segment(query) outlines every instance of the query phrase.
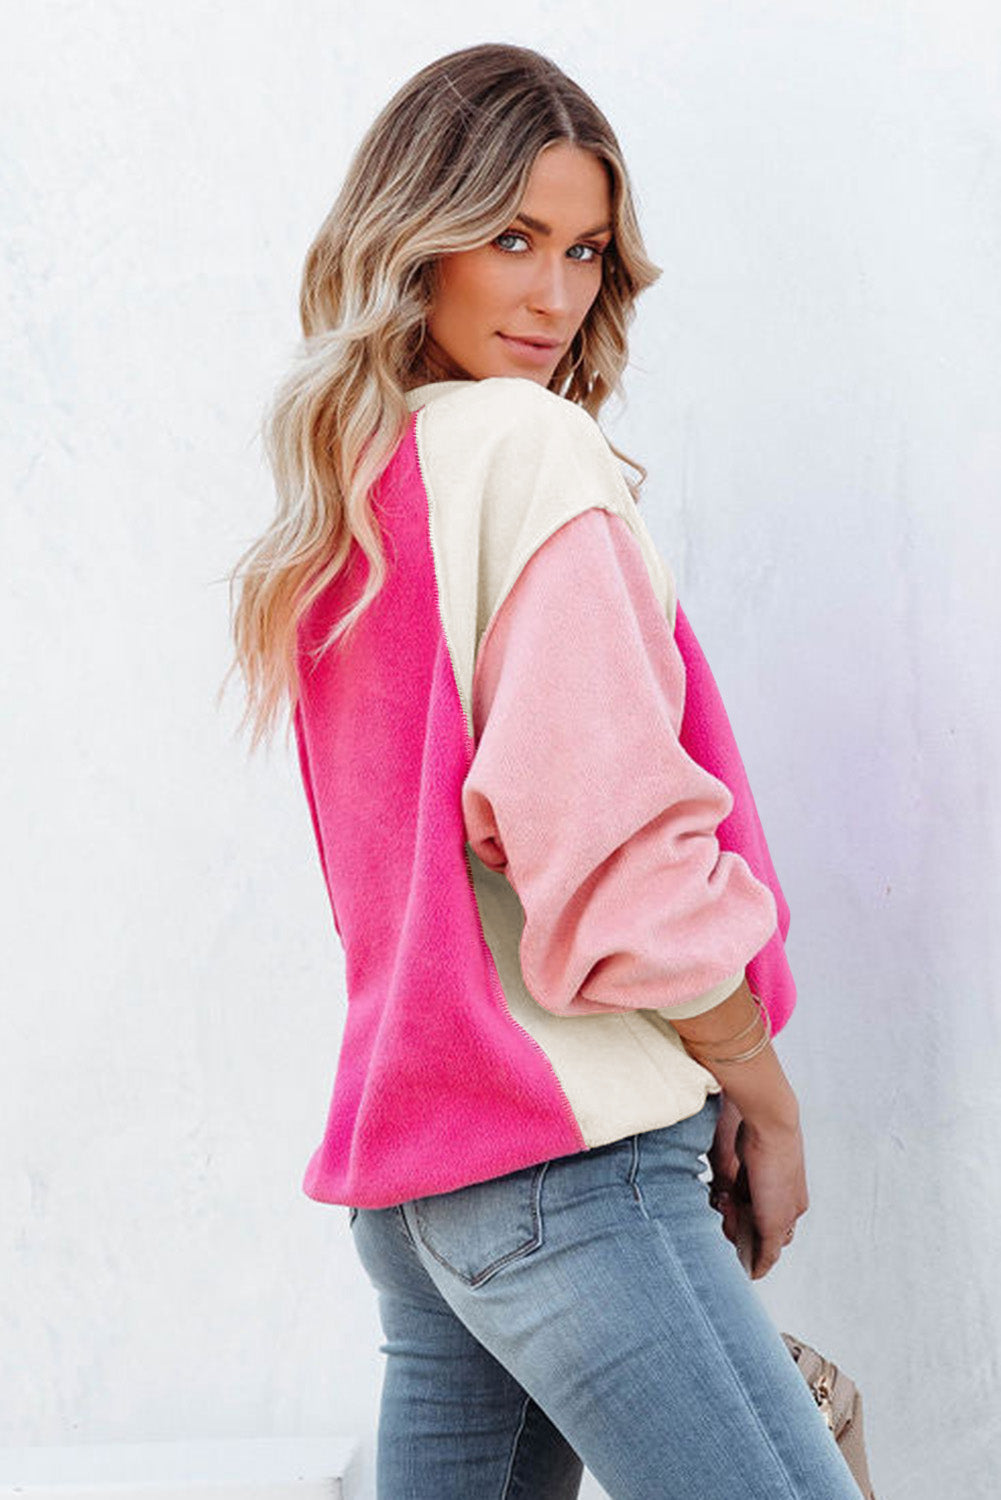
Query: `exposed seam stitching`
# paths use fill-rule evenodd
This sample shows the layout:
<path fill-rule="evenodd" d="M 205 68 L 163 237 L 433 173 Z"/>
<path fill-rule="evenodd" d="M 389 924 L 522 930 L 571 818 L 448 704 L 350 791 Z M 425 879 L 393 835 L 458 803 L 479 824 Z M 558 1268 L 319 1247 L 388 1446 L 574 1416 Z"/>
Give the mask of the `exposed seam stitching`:
<path fill-rule="evenodd" d="M 445 643 L 452 683 L 458 700 L 465 730 L 465 780 L 475 752 L 472 690 L 475 677 L 475 652 L 468 702 L 463 693 L 459 678 L 457 645 L 451 633 L 451 609 L 443 591 L 447 578 L 437 541 L 438 506 L 424 453 L 426 406 L 420 406 L 414 414 L 411 429 L 414 453 L 426 503 L 426 529 L 439 626 Z M 487 962 L 491 993 L 499 1012 L 539 1053 L 558 1092 L 562 1120 L 578 1143 L 576 1150 L 586 1150 L 587 1145 L 574 1109 L 546 1049 L 514 1016 L 487 940 L 471 860 L 470 844 L 466 838 L 463 849 L 469 887 L 476 911 L 480 952 Z"/>
<path fill-rule="evenodd" d="M 508 1465 L 498 1500 L 506 1500 L 510 1492 L 509 1488 L 513 1475 L 517 1447 L 526 1424 L 528 1409 L 531 1397 L 527 1395 L 522 1407 L 521 1416 L 512 1444 Z"/>
<path fill-rule="evenodd" d="M 463 716 L 467 737 L 471 741 L 473 737 L 472 679 L 468 682 L 469 694 L 468 700 L 459 679 L 458 644 L 453 638 L 451 600 L 446 601 L 442 589 L 447 580 L 438 540 L 438 505 L 425 456 L 426 407 L 419 407 L 413 425 L 413 439 L 418 471 L 425 494 L 428 550 L 430 554 L 438 620 L 446 646 L 452 678 Z"/>
<path fill-rule="evenodd" d="M 581 1127 L 566 1089 L 556 1070 L 553 1060 L 542 1044 L 513 1013 L 507 993 L 501 980 L 497 962 L 487 940 L 481 905 L 472 863 L 474 857 L 483 869 L 487 869 L 466 838 L 464 852 L 472 897 L 476 911 L 481 952 L 486 961 L 492 993 L 496 990 L 495 1000 L 504 1017 L 531 1045 L 540 1054 L 558 1092 L 564 1122 L 579 1145 L 559 1154 L 567 1154 L 588 1149 Z M 471 762 L 473 752 L 471 738 L 467 743 L 467 756 Z"/>
<path fill-rule="evenodd" d="M 492 633 L 504 604 L 518 582 L 528 564 L 542 547 L 567 525 L 594 510 L 599 510 L 615 516 L 621 516 L 621 512 L 607 502 L 591 502 L 572 514 L 558 516 L 549 529 L 538 537 L 533 535 L 509 564 L 507 574 L 502 583 L 498 596 L 482 632 L 474 661 L 474 682 L 476 665 L 483 654 L 488 638 Z"/>

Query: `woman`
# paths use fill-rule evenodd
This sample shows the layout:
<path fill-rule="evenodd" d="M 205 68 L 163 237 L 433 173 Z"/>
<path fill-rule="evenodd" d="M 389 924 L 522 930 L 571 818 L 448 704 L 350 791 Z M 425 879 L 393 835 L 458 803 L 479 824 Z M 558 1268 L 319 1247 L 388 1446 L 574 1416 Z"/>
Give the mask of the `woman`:
<path fill-rule="evenodd" d="M 782 946 L 787 915 L 718 695 L 615 455 L 594 418 L 626 366 L 626 329 L 637 295 L 659 274 L 644 252 L 616 139 L 594 103 L 545 57 L 491 44 L 439 59 L 405 85 L 373 124 L 307 257 L 301 293 L 305 353 L 278 395 L 267 430 L 280 507 L 266 535 L 241 559 L 235 633 L 256 740 L 289 702 L 323 871 L 347 961 L 348 1012 L 327 1127 L 304 1177 L 308 1195 L 347 1207 L 357 1250 L 378 1295 L 387 1356 L 379 1429 L 378 1490 L 383 1500 L 576 1496 L 585 1462 L 615 1500 L 847 1500 L 858 1491 L 806 1387 L 735 1256 L 738 1193 L 749 1193 L 757 1239 L 752 1277 L 774 1265 L 808 1202 L 797 1101 L 770 1042 L 794 1003 Z M 707 1152 L 713 1169 L 712 1204 L 701 1174 Z"/>

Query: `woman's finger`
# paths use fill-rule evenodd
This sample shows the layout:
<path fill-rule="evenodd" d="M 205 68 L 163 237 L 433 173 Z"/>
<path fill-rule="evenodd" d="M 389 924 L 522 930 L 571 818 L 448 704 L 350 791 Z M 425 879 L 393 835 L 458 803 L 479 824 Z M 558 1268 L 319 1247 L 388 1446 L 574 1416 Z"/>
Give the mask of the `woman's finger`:
<path fill-rule="evenodd" d="M 722 1106 L 711 1147 L 707 1154 L 713 1175 L 712 1186 L 719 1190 L 731 1190 L 741 1163 L 736 1150 L 736 1138 L 741 1118 L 740 1113 L 724 1093 Z M 711 1191 L 711 1199 L 715 1196 Z"/>
<path fill-rule="evenodd" d="M 759 1240 L 751 1274 L 752 1279 L 759 1279 L 768 1273 L 777 1262 L 785 1245 L 784 1236 L 775 1235 Z"/>

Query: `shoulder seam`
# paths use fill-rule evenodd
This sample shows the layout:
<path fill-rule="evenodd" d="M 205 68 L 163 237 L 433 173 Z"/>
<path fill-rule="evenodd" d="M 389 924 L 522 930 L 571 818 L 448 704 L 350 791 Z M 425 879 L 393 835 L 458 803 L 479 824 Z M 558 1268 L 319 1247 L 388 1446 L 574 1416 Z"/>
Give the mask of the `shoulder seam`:
<path fill-rule="evenodd" d="M 613 506 L 592 501 L 570 515 L 562 515 L 545 534 L 533 539 L 531 547 L 512 570 L 512 575 L 506 587 L 501 591 L 481 634 L 479 644 L 474 656 L 473 675 L 475 680 L 476 668 L 495 623 L 505 602 L 518 582 L 528 564 L 542 546 L 566 526 L 593 510 L 598 510 L 629 523 L 621 511 Z"/>

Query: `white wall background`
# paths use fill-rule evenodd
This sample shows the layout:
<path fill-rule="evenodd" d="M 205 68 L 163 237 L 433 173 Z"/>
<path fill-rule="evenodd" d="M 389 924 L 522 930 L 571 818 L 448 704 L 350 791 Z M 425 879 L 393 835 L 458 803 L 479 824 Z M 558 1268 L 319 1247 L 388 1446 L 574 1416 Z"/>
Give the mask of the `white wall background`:
<path fill-rule="evenodd" d="M 778 1047 L 803 1104 L 812 1204 L 792 1249 L 759 1288 L 776 1320 L 834 1355 L 863 1388 L 875 1485 L 881 1497 L 998 1496 L 999 1444 L 998 852 L 1001 247 L 1001 20 L 991 0 L 749 0 L 608 5 L 599 0 L 403 3 L 52 3 L 4 7 L 5 95 L 2 142 L 4 491 L 0 540 L 4 745 L 0 1095 L 0 1444 L 373 1431 L 383 1362 L 375 1301 L 350 1245 L 345 1211 L 312 1204 L 298 1184 L 323 1125 L 343 1018 L 342 965 L 293 760 L 282 745 L 249 763 L 234 734 L 239 694 L 213 703 L 228 658 L 226 571 L 269 514 L 272 494 L 255 427 L 296 340 L 300 262 L 363 129 L 396 85 L 431 57 L 478 40 L 514 40 L 544 49 L 594 93 L 621 134 L 661 282 L 640 304 L 626 410 L 606 424 L 651 470 L 643 508 L 722 684 L 789 900 L 800 1005 Z"/>

